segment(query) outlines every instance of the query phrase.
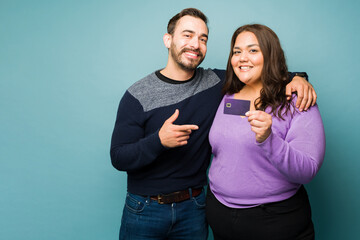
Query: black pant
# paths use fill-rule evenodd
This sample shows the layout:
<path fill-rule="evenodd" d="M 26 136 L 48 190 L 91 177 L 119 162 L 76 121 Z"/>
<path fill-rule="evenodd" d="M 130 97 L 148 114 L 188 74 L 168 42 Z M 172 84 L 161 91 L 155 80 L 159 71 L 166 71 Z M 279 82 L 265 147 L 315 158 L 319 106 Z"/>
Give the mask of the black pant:
<path fill-rule="evenodd" d="M 270 203 L 251 208 L 240 209 L 230 208 L 225 206 L 216 199 L 209 188 L 207 189 L 206 210 L 207 220 L 213 231 L 215 240 L 274 240 L 311 240 L 315 239 L 314 227 L 311 218 L 311 208 L 305 188 L 302 186 L 295 195 L 288 199 L 278 202 Z"/>

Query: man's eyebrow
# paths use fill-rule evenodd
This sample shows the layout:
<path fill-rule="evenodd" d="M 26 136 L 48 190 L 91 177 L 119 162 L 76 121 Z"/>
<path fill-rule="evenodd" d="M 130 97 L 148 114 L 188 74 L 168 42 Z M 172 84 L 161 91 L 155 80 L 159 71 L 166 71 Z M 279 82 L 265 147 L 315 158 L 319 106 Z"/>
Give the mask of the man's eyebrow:
<path fill-rule="evenodd" d="M 201 36 L 204 37 L 208 38 L 208 35 L 203 33 Z"/>
<path fill-rule="evenodd" d="M 192 30 L 183 30 L 182 33 L 185 33 L 186 32 L 194 34 L 195 32 Z M 208 37 L 208 35 L 204 33 L 200 35 L 203 37 L 209 38 Z"/>

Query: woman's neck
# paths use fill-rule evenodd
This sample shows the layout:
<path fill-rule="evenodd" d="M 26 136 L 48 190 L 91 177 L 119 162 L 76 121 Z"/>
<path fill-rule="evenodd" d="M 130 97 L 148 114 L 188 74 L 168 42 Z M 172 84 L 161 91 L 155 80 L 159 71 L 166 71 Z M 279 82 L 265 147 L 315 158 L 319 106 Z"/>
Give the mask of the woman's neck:
<path fill-rule="evenodd" d="M 250 110 L 255 110 L 255 105 L 254 103 L 256 99 L 260 97 L 261 89 L 262 89 L 262 85 L 253 86 L 247 85 L 245 85 L 239 92 L 234 94 L 234 98 L 236 99 L 249 100 L 251 101 L 250 108 Z"/>

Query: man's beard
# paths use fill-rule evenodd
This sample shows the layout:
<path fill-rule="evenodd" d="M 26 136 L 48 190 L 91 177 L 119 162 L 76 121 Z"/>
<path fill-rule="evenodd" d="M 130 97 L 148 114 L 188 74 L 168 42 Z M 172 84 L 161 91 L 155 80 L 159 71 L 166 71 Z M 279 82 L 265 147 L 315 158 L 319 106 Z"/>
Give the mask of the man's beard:
<path fill-rule="evenodd" d="M 199 51 L 198 50 L 194 50 L 187 48 L 182 49 L 181 51 L 177 53 L 176 51 L 176 47 L 173 43 L 170 48 L 171 55 L 175 62 L 184 70 L 188 71 L 192 71 L 196 69 L 201 63 L 204 59 L 204 58 L 203 54 Z M 187 51 L 191 51 L 196 53 L 199 55 L 199 59 L 195 60 L 188 59 L 190 60 L 190 63 L 184 63 L 181 58 L 182 54 Z"/>

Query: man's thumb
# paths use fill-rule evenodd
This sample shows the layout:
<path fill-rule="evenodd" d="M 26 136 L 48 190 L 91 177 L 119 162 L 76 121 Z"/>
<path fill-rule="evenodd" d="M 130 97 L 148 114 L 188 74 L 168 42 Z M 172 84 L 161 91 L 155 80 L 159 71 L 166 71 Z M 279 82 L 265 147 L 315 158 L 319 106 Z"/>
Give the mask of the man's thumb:
<path fill-rule="evenodd" d="M 177 108 L 174 113 L 171 117 L 166 120 L 167 122 L 172 123 L 178 118 L 179 114 L 179 110 Z"/>

